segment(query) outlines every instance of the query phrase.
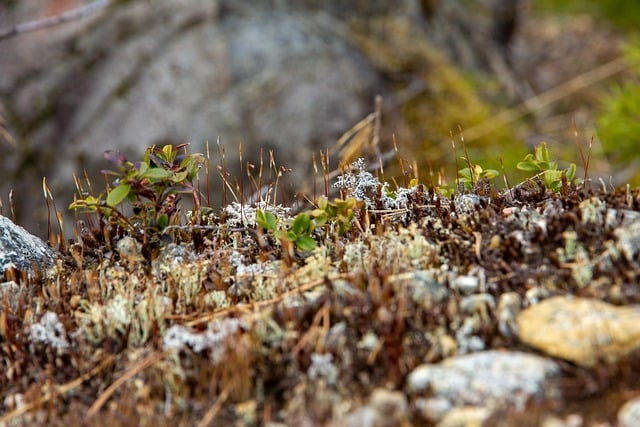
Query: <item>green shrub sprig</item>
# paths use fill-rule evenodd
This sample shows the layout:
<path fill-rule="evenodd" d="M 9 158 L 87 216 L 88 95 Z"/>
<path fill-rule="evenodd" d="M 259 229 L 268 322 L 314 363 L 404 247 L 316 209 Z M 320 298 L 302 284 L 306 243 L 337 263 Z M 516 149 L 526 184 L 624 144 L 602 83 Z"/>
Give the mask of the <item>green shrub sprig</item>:
<path fill-rule="evenodd" d="M 289 242 L 295 244 L 298 249 L 305 251 L 310 251 L 316 248 L 317 244 L 312 233 L 318 228 L 333 224 L 337 227 L 338 236 L 342 236 L 350 230 L 355 211 L 360 204 L 353 196 L 343 199 L 337 198 L 332 202 L 322 196 L 316 202 L 316 208 L 310 211 L 303 212 L 288 220 L 280 220 L 272 212 L 257 209 L 255 222 L 280 242 Z"/>
<path fill-rule="evenodd" d="M 154 146 L 147 148 L 142 161 L 130 162 L 121 152 L 105 151 L 103 156 L 115 166 L 115 170 L 102 170 L 103 175 L 114 177 L 113 186 L 97 196 L 90 195 L 76 200 L 70 205 L 70 209 L 98 212 L 108 219 L 124 227 L 136 235 L 141 231 L 146 232 L 146 237 L 158 237 L 167 226 L 179 224 L 178 212 L 178 204 L 181 194 L 193 194 L 196 201 L 197 199 L 193 182 L 204 162 L 203 154 L 186 154 L 186 143 L 175 146 L 167 145 L 160 147 Z M 132 207 L 133 215 L 127 217 L 120 206 L 127 201 Z"/>
<path fill-rule="evenodd" d="M 489 180 L 494 178 L 498 176 L 499 172 L 493 169 L 484 169 L 481 165 L 477 164 L 472 167 L 468 167 L 458 170 L 458 179 L 460 183 L 464 186 L 464 188 L 470 191 L 473 189 L 473 185 L 480 180 L 485 179 Z"/>
<path fill-rule="evenodd" d="M 519 170 L 531 172 L 535 172 L 542 177 L 545 188 L 557 192 L 561 190 L 564 180 L 569 183 L 578 183 L 582 180 L 575 178 L 576 167 L 575 163 L 571 163 L 566 169 L 559 169 L 557 161 L 550 159 L 550 154 L 545 142 L 541 142 L 540 146 L 535 147 L 533 154 L 526 155 L 523 161 L 519 162 L 516 166 Z"/>

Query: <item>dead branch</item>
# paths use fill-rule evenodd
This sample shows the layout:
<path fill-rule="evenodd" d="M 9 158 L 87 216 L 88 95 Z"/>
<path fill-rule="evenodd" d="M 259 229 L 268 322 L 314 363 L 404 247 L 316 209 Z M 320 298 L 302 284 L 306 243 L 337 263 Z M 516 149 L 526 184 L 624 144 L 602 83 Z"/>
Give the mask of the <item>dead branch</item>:
<path fill-rule="evenodd" d="M 25 22 L 17 25 L 9 29 L 0 31 L 0 41 L 28 32 L 34 31 L 45 28 L 56 26 L 70 21 L 84 18 L 105 8 L 110 5 L 111 0 L 96 0 L 95 2 L 73 9 L 67 11 L 57 15 Z"/>

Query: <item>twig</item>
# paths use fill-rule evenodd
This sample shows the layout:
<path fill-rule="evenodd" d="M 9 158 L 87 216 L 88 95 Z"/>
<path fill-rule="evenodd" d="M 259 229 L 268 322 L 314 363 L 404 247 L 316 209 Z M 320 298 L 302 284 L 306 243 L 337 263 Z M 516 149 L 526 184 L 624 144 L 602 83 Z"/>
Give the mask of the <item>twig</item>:
<path fill-rule="evenodd" d="M 106 402 L 109 398 L 122 384 L 135 375 L 148 367 L 161 360 L 165 356 L 165 352 L 155 352 L 141 361 L 135 366 L 129 370 L 108 387 L 98 399 L 92 404 L 87 413 L 87 418 L 89 418 L 96 414 Z"/>
<path fill-rule="evenodd" d="M 228 398 L 230 391 L 229 392 L 230 386 L 226 386 L 222 391 L 218 397 L 216 401 L 209 409 L 205 414 L 201 421 L 198 423 L 198 427 L 206 427 L 212 424 L 223 405 Z"/>
<path fill-rule="evenodd" d="M 34 31 L 45 28 L 56 26 L 70 21 L 84 18 L 105 8 L 110 5 L 111 0 L 98 0 L 87 5 L 72 9 L 57 15 L 25 22 L 17 25 L 12 28 L 0 32 L 0 41 L 16 36 L 23 33 Z"/>

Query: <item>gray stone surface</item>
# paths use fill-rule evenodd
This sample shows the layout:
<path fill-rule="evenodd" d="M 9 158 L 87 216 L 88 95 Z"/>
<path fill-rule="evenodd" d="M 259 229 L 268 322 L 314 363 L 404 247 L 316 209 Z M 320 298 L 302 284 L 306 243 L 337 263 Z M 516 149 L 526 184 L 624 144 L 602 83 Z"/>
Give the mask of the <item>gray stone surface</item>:
<path fill-rule="evenodd" d="M 46 243 L 39 238 L 30 234 L 23 228 L 15 224 L 9 219 L 0 214 L 0 274 L 4 273 L 5 269 L 12 267 L 22 270 L 28 270 L 31 275 L 36 270 L 44 271 L 53 266 L 55 257 L 54 252 L 48 247 Z"/>
<path fill-rule="evenodd" d="M 560 368 L 555 362 L 535 355 L 512 351 L 485 351 L 476 353 L 449 358 L 438 364 L 424 364 L 414 369 L 408 377 L 406 387 L 410 393 L 429 393 L 430 397 L 438 402 L 438 406 L 442 406 L 442 399 L 446 399 L 454 406 L 474 406 L 492 408 L 508 404 L 522 410 L 529 399 L 540 400 L 553 397 L 557 391 L 547 384 L 547 380 L 560 374 Z M 429 402 L 423 402 L 423 406 L 429 406 Z"/>
<path fill-rule="evenodd" d="M 620 409 L 617 414 L 618 422 L 618 427 L 636 427 L 640 425 L 640 398 L 636 398 L 626 402 Z"/>

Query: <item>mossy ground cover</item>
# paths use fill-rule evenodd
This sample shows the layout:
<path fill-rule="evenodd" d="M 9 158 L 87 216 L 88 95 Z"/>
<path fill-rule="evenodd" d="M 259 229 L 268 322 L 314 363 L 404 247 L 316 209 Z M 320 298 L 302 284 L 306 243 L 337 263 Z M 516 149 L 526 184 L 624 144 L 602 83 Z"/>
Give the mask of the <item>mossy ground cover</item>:
<path fill-rule="evenodd" d="M 614 249 L 617 229 L 640 211 L 640 189 L 610 187 L 574 177 L 575 169 L 559 169 L 542 147 L 523 161 L 533 177 L 501 190 L 466 156 L 457 190 L 421 180 L 417 171 L 408 169 L 392 185 L 380 179 L 381 171 L 361 160 L 332 172 L 324 160 L 318 174 L 322 196 L 306 207 L 277 203 L 279 169 L 274 167 L 275 180 L 262 182 L 265 170 L 249 180 L 259 192 L 242 197 L 239 185 L 226 179 L 226 190 L 238 200 L 215 213 L 201 202 L 209 198 L 198 190 L 197 170 L 205 158 L 169 146 L 150 148 L 141 162 L 129 162 L 121 156 L 107 155 L 120 169 L 116 179 L 102 194 L 91 193 L 78 181 L 79 196 L 72 207 L 87 210 L 73 240 L 59 243 L 61 258 L 54 270 L 29 279 L 17 270 L 5 272 L 0 313 L 1 425 L 263 425 L 272 420 L 294 426 L 305 420 L 315 425 L 334 421 L 364 403 L 374 388 L 403 391 L 408 373 L 423 362 L 436 362 L 455 354 L 483 349 L 527 349 L 503 329 L 513 320 L 499 314 L 494 304 L 506 293 L 516 293 L 524 301 L 564 294 L 597 298 L 621 306 L 640 302 L 639 263 L 633 249 Z M 552 407 L 538 407 L 538 413 L 575 411 L 581 398 L 602 395 L 639 380 L 631 369 L 638 361 L 633 359 L 592 370 L 566 365 L 567 394 Z M 463 297 L 465 283 L 480 288 L 487 301 L 471 306 Z M 179 208 L 179 196 L 194 196 L 196 209 L 184 218 Z M 403 415 L 405 423 L 424 423 L 415 407 Z M 521 414 L 506 412 L 516 423 Z"/>

